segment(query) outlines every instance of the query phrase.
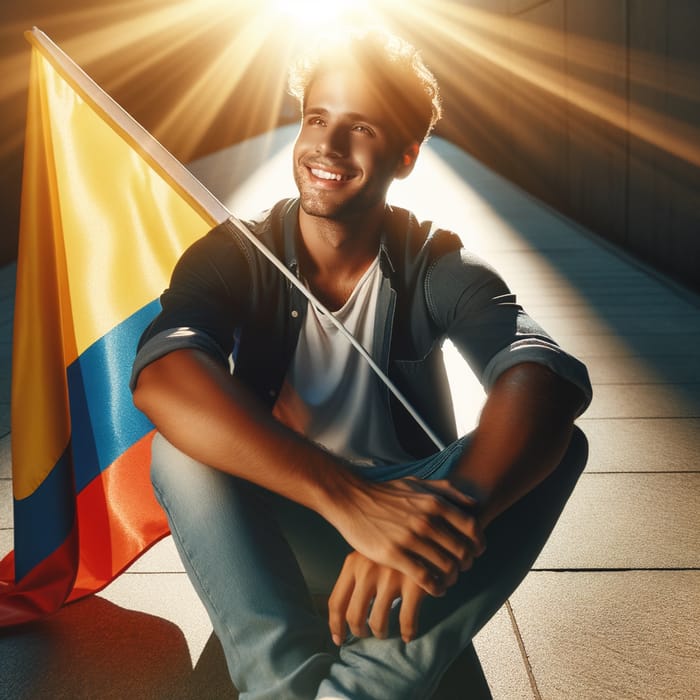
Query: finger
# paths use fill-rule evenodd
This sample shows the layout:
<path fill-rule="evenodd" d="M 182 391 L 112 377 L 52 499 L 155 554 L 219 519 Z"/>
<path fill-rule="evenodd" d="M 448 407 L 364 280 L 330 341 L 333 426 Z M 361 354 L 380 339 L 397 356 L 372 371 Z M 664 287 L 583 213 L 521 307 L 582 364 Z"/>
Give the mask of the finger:
<path fill-rule="evenodd" d="M 437 550 L 435 555 L 426 555 L 423 551 L 421 555 L 445 573 L 449 572 L 449 556 L 463 563 L 468 558 L 478 556 L 484 551 L 485 541 L 482 528 L 474 514 L 466 512 L 442 499 L 429 504 L 423 504 L 423 509 L 414 514 L 409 522 L 411 529 L 429 544 L 437 545 L 443 551 Z"/>
<path fill-rule="evenodd" d="M 376 593 L 376 586 L 374 580 L 369 577 L 365 577 L 361 580 L 356 580 L 352 595 L 347 607 L 345 616 L 351 632 L 357 637 L 366 637 L 370 636 L 370 630 L 367 622 L 371 603 Z"/>
<path fill-rule="evenodd" d="M 418 633 L 418 614 L 425 594 L 421 589 L 409 583 L 404 585 L 399 616 L 400 630 L 403 641 L 407 643 L 414 639 Z"/>
<path fill-rule="evenodd" d="M 435 515 L 427 515 L 418 513 L 411 516 L 407 524 L 409 529 L 402 543 L 405 549 L 420 557 L 433 567 L 440 576 L 445 579 L 451 578 L 459 569 L 464 560 L 471 555 L 472 550 L 470 542 L 461 534 Z"/>
<path fill-rule="evenodd" d="M 442 575 L 438 575 L 435 570 L 430 564 L 414 554 L 414 553 L 403 550 L 397 550 L 396 554 L 392 559 L 392 567 L 403 574 L 428 594 L 435 597 L 439 597 L 445 594 L 445 585 Z"/>
<path fill-rule="evenodd" d="M 396 585 L 386 585 L 381 588 L 372 604 L 371 611 L 368 620 L 369 626 L 374 636 L 381 639 L 386 638 L 388 634 L 389 616 L 393 603 L 400 595 L 400 591 Z"/>
<path fill-rule="evenodd" d="M 346 614 L 349 603 L 351 599 L 355 583 L 354 575 L 350 574 L 348 567 L 344 566 L 329 598 L 328 603 L 328 617 L 330 633 L 334 643 L 337 647 L 341 645 L 346 636 Z"/>

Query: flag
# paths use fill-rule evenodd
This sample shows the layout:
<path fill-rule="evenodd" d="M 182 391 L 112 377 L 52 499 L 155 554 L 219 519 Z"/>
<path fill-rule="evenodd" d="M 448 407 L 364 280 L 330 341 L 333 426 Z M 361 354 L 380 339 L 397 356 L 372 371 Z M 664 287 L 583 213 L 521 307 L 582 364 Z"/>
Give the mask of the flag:
<path fill-rule="evenodd" d="M 15 550 L 0 563 L 0 625 L 15 624 L 47 615 L 66 603 L 101 589 L 168 531 L 165 517 L 153 496 L 148 474 L 153 427 L 133 405 L 127 383 L 139 334 L 158 310 L 158 297 L 167 284 L 173 265 L 186 246 L 229 215 L 223 206 L 176 160 L 107 95 L 38 29 L 26 34 L 32 46 L 15 305 L 11 410 Z"/>

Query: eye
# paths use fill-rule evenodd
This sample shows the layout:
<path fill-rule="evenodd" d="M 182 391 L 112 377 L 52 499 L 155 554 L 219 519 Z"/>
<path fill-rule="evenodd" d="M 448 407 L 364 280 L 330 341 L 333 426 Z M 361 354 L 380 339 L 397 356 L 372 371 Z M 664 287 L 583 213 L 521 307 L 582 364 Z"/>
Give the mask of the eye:
<path fill-rule="evenodd" d="M 352 131 L 370 136 L 375 136 L 375 131 L 366 125 L 362 124 L 357 124 L 352 127 Z"/>
<path fill-rule="evenodd" d="M 319 116 L 315 115 L 313 115 L 307 118 L 307 124 L 311 126 L 324 126 L 325 124 L 324 120 Z"/>

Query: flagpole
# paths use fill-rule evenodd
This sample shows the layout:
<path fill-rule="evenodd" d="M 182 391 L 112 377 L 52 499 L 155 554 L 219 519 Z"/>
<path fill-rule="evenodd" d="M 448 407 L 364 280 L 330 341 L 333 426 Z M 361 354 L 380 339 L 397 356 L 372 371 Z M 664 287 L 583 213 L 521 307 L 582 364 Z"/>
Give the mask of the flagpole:
<path fill-rule="evenodd" d="M 35 27 L 30 31 L 25 32 L 25 38 L 44 55 L 84 100 L 105 117 L 105 121 L 118 131 L 176 190 L 186 200 L 214 226 L 227 220 L 293 285 L 300 291 L 317 310 L 326 316 L 370 366 L 375 373 L 439 449 L 444 449 L 444 444 L 422 418 L 366 350 L 348 330 L 272 252 L 199 181 L 194 175 L 127 112 L 103 90 L 42 31 Z"/>

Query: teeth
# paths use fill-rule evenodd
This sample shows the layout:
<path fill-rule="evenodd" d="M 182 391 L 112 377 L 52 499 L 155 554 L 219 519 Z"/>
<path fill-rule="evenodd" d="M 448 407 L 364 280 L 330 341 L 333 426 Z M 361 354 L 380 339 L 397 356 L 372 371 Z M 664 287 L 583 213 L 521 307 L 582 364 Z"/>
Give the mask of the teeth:
<path fill-rule="evenodd" d="M 326 180 L 330 180 L 341 181 L 349 178 L 338 173 L 333 173 L 328 171 L 317 169 L 312 168 L 311 172 L 315 177 Z"/>

